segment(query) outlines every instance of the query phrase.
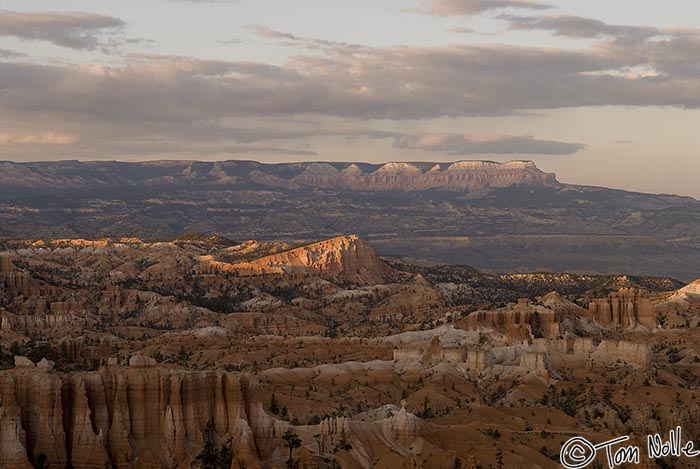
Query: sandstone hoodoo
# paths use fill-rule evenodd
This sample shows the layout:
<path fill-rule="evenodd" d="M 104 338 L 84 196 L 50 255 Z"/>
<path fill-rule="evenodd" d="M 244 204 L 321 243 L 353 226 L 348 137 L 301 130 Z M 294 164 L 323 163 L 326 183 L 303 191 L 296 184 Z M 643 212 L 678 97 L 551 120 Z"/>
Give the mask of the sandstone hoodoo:
<path fill-rule="evenodd" d="M 616 292 L 610 294 L 608 298 L 596 299 L 589 304 L 588 313 L 590 318 L 604 324 L 615 324 L 624 327 L 633 327 L 639 324 L 649 329 L 654 329 L 656 326 L 655 314 L 652 301 L 645 296 L 643 292 L 637 291 L 633 289 L 624 288 Z"/>
<path fill-rule="evenodd" d="M 0 415 L 4 416 L 1 424 L 0 463 L 19 465 L 0 465 L 4 468 L 27 467 L 29 461 L 36 463 L 43 454 L 49 467 L 102 468 L 109 464 L 118 467 L 181 467 L 190 463 L 202 448 L 204 429 L 212 421 L 220 438 L 237 438 L 237 460 L 243 466 L 254 468 L 259 464 L 252 432 L 246 415 L 245 386 L 237 376 L 218 373 L 173 372 L 162 369 L 132 365 L 128 370 L 104 368 L 99 372 L 66 376 L 32 369 L 17 368 L 0 376 Z"/>
<path fill-rule="evenodd" d="M 17 271 L 11 256 L 5 253 L 0 253 L 0 286 L 4 286 L 4 288 L 11 289 L 18 291 L 22 290 L 26 292 L 26 288 L 28 285 L 28 279 L 26 273 Z"/>

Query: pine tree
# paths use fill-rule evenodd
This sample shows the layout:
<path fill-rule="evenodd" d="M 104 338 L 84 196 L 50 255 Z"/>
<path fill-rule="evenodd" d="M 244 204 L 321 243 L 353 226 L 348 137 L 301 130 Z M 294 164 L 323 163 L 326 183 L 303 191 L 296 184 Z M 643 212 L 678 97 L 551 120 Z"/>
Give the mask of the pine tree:
<path fill-rule="evenodd" d="M 275 394 L 272 394 L 270 404 L 270 410 L 273 414 L 277 415 L 279 412 L 279 405 L 277 400 Z"/>
<path fill-rule="evenodd" d="M 214 422 L 210 420 L 205 429 L 205 441 L 203 449 L 196 458 L 200 465 L 201 469 L 230 469 L 234 455 L 234 451 L 232 445 L 232 438 L 219 447 L 217 440 Z"/>
<path fill-rule="evenodd" d="M 302 442 L 298 435 L 289 428 L 282 437 L 286 445 L 289 449 L 289 458 L 287 462 L 287 467 L 291 469 L 294 467 L 293 451 L 301 446 Z"/>

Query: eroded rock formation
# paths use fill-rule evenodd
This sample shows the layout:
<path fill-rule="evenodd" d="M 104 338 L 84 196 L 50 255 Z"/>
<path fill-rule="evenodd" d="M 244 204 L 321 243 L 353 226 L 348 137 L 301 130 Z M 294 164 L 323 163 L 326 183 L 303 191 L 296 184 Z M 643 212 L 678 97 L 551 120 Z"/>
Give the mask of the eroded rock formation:
<path fill-rule="evenodd" d="M 639 324 L 652 331 L 656 326 L 656 322 L 653 305 L 650 299 L 645 296 L 643 292 L 628 288 L 623 288 L 616 293 L 612 293 L 606 298 L 596 299 L 589 304 L 588 313 L 589 318 L 596 321 L 602 325 L 618 325 L 627 328 L 632 328 Z"/>
<path fill-rule="evenodd" d="M 489 327 L 505 331 L 510 337 L 524 339 L 531 337 L 548 337 L 558 335 L 560 331 L 559 324 L 560 314 L 551 309 L 533 305 L 526 299 L 521 299 L 514 306 L 495 310 L 476 311 L 468 316 L 463 323 L 464 327 L 474 329 L 481 327 Z"/>
<path fill-rule="evenodd" d="M 350 235 L 330 239 L 300 247 L 284 252 L 268 256 L 252 261 L 233 265 L 231 268 L 244 274 L 255 275 L 277 273 L 298 274 L 315 274 L 327 278 L 367 284 L 386 283 L 396 276 L 396 272 L 378 258 L 372 249 L 356 236 Z"/>
<path fill-rule="evenodd" d="M 133 357 L 129 369 L 109 367 L 90 373 L 58 374 L 45 365 L 34 367 L 20 358 L 15 369 L 0 373 L 0 467 L 28 467 L 28 461 L 37 461 L 44 455 L 50 467 L 64 467 L 69 464 L 77 469 L 103 469 L 108 462 L 117 467 L 157 468 L 187 466 L 201 450 L 206 426 L 212 423 L 221 442 L 233 437 L 237 450 L 237 457 L 248 467 L 258 467 L 258 453 L 246 410 L 245 384 L 238 375 L 216 372 L 185 372 L 156 367 L 151 358 Z"/>
<path fill-rule="evenodd" d="M 17 270 L 10 255 L 6 253 L 0 253 L 0 285 L 11 291 L 26 291 L 28 284 L 28 276 L 26 272 L 22 272 Z"/>

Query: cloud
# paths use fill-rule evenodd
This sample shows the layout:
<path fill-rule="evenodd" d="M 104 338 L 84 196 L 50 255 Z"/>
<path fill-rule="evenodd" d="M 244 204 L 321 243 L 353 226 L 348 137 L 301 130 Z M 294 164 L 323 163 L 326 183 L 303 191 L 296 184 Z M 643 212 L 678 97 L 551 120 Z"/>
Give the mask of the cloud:
<path fill-rule="evenodd" d="M 401 132 L 339 127 L 335 128 L 331 127 L 319 128 L 314 126 L 303 130 L 288 131 L 242 128 L 226 129 L 218 127 L 210 127 L 206 138 L 224 137 L 247 143 L 285 139 L 306 139 L 312 137 L 338 137 L 350 139 L 392 139 L 394 148 L 429 151 L 450 155 L 493 154 L 531 154 L 554 155 L 570 155 L 586 148 L 583 144 L 537 139 L 531 136 L 491 135 L 474 135 L 447 133 L 406 134 Z"/>
<path fill-rule="evenodd" d="M 239 38 L 232 38 L 234 39 L 222 40 L 216 41 L 220 44 L 225 45 L 237 45 L 246 43 L 241 39 Z"/>
<path fill-rule="evenodd" d="M 369 51 L 372 48 L 362 45 L 336 41 L 330 41 L 321 39 L 302 37 L 289 33 L 278 31 L 270 28 L 264 25 L 253 24 L 241 26 L 247 30 L 260 37 L 280 41 L 283 45 L 295 47 L 301 47 L 313 50 L 323 50 L 336 53 Z"/>
<path fill-rule="evenodd" d="M 551 6 L 547 4 L 524 0 L 425 0 L 418 12 L 430 15 L 443 16 L 473 16 L 488 11 L 508 8 L 529 9 L 539 10 L 551 8 Z"/>
<path fill-rule="evenodd" d="M 402 121 L 454 117 L 507 115 L 581 106 L 672 106 L 700 109 L 700 70 L 697 59 L 700 35 L 696 30 L 661 30 L 653 36 L 595 24 L 582 23 L 568 34 L 595 35 L 595 43 L 571 49 L 494 44 L 459 44 L 431 47 L 352 48 L 340 43 L 300 37 L 261 26 L 249 28 L 255 34 L 320 52 L 296 54 L 282 65 L 155 55 L 128 55 L 109 66 L 62 63 L 36 64 L 23 57 L 0 61 L 0 127 L 6 135 L 1 154 L 20 159 L 23 155 L 90 159 L 98 155 L 134 155 L 145 154 L 196 157 L 224 151 L 234 154 L 315 154 L 315 149 L 297 145 L 323 139 L 323 145 L 354 145 L 356 140 L 384 139 L 395 148 L 459 155 L 486 153 L 568 155 L 581 150 L 584 145 L 519 135 L 481 136 L 437 133 L 430 122 L 430 133 L 401 132 Z M 29 138 L 38 123 L 57 134 L 81 135 L 76 143 L 20 145 L 20 140 L 40 142 L 42 138 Z M 367 119 L 385 119 L 393 122 L 367 130 Z"/>
<path fill-rule="evenodd" d="M 469 34 L 474 32 L 474 30 L 470 28 L 462 27 L 454 27 L 448 29 L 447 32 L 449 32 L 457 34 Z"/>
<path fill-rule="evenodd" d="M 0 59 L 10 59 L 17 58 L 25 56 L 26 55 L 15 51 L 14 51 L 3 49 L 0 48 Z"/>
<path fill-rule="evenodd" d="M 565 15 L 525 16 L 502 14 L 498 18 L 508 21 L 510 29 L 519 30 L 531 30 L 535 29 L 552 31 L 555 35 L 576 38 L 592 38 L 606 36 L 633 38 L 641 40 L 662 34 L 661 30 L 653 27 L 614 25 L 594 19 L 576 16 Z"/>
<path fill-rule="evenodd" d="M 89 50 L 108 45 L 102 41 L 101 36 L 106 33 L 113 33 L 126 26 L 122 20 L 113 17 L 80 12 L 20 12 L 0 10 L 0 36 L 11 36 L 26 40 L 41 40 L 50 42 L 56 45 L 79 50 Z"/>
<path fill-rule="evenodd" d="M 680 85 L 678 91 L 685 94 L 687 88 L 696 86 L 689 83 L 680 83 L 681 78 L 696 80 L 700 77 L 700 66 L 695 58 L 700 47 L 700 28 L 659 28 L 651 26 L 632 26 L 612 24 L 590 18 L 566 15 L 523 16 L 502 14 L 498 18 L 508 21 L 510 29 L 521 30 L 541 30 L 550 31 L 557 36 L 573 38 L 602 39 L 603 41 L 590 49 L 620 56 L 629 55 L 631 61 L 637 61 L 634 65 L 622 65 L 615 69 L 603 70 L 595 73 L 611 76 L 615 75 L 635 78 L 652 77 L 657 78 L 657 84 L 674 80 Z M 695 104 L 687 107 L 696 107 Z"/>
<path fill-rule="evenodd" d="M 80 65 L 41 65 L 23 62 L 0 62 L 0 110 L 79 115 L 105 121 L 127 120 L 131 122 L 191 122 L 228 117 L 323 115 L 350 118 L 419 119 L 513 114 L 525 111 L 582 106 L 604 106 L 608 105 L 700 107 L 700 74 L 695 57 L 698 38 L 680 36 L 666 41 L 644 43 L 630 48 L 617 44 L 599 44 L 594 47 L 576 50 L 498 45 L 454 45 L 438 47 L 394 47 L 328 56 L 296 56 L 282 66 L 251 62 L 234 62 L 167 56 L 131 56 L 123 66 Z M 644 74 L 626 73 L 641 66 L 652 72 Z"/>
<path fill-rule="evenodd" d="M 155 45 L 158 43 L 155 40 L 146 38 L 127 38 L 123 40 L 123 44 L 132 45 L 137 44 L 146 47 L 150 47 Z"/>
<path fill-rule="evenodd" d="M 230 155 L 286 155 L 310 157 L 318 155 L 313 145 L 304 145 L 304 141 L 287 140 L 276 142 L 257 138 L 235 139 L 235 129 L 203 129 L 188 125 L 143 124 L 135 125 L 128 123 L 102 124 L 87 120 L 74 122 L 68 125 L 57 123 L 56 130 L 31 132 L 27 130 L 33 123 L 11 115 L 9 120 L 0 121 L 0 148 L 0 159 L 25 160 L 81 159 L 85 160 L 107 158 L 205 158 Z"/>
<path fill-rule="evenodd" d="M 300 39 L 298 37 L 292 34 L 278 31 L 272 29 L 264 25 L 252 24 L 244 25 L 243 24 L 242 28 L 248 30 L 261 37 L 269 38 L 274 39 L 286 39 L 295 41 Z"/>
<path fill-rule="evenodd" d="M 307 156 L 317 156 L 317 152 L 311 149 L 280 147 L 276 146 L 254 145 L 214 144 L 201 142 L 194 144 L 174 141 L 168 142 L 159 142 L 134 140 L 127 142 L 116 142 L 105 146 L 101 145 L 93 145 L 92 148 L 99 148 L 98 153 L 115 156 L 134 155 L 200 155 L 226 154 L 230 155 L 253 154 L 278 155 Z"/>
<path fill-rule="evenodd" d="M 506 135 L 484 136 L 447 133 L 432 133 L 419 135 L 409 135 L 395 139 L 394 148 L 439 152 L 451 155 L 493 154 L 532 154 L 555 155 L 570 155 L 584 149 L 585 145 L 573 143 L 536 139 L 530 136 L 510 136 Z"/>
<path fill-rule="evenodd" d="M 282 66 L 251 62 L 234 62 L 167 56 L 131 56 L 123 66 L 41 65 L 18 62 L 0 62 L 0 109 L 28 112 L 75 114 L 106 121 L 125 120 L 132 122 L 191 122 L 228 117 L 323 115 L 352 118 L 418 119 L 512 114 L 525 111 L 582 106 L 603 106 L 607 105 L 700 107 L 700 74 L 695 57 L 698 38 L 679 36 L 670 40 L 646 42 L 630 47 L 611 42 L 579 50 L 497 45 L 454 45 L 438 47 L 393 47 L 327 56 L 297 55 Z M 641 67 L 647 67 L 651 73 L 637 74 L 626 72 Z"/>
<path fill-rule="evenodd" d="M 527 16 L 498 12 L 511 29 L 548 31 L 556 36 L 592 39 L 596 41 L 579 41 L 566 48 L 495 44 L 374 47 L 301 36 L 260 25 L 246 25 L 244 41 L 252 35 L 300 50 L 284 63 L 273 65 L 251 61 L 206 60 L 190 57 L 137 54 L 126 55 L 106 66 L 64 62 L 33 63 L 28 56 L 0 49 L 0 141 L 4 155 L 38 154 L 90 158 L 98 154 L 205 154 L 213 152 L 315 155 L 315 149 L 297 146 L 313 139 L 335 139 L 335 143 L 355 144 L 344 140 L 385 139 L 385 147 L 458 155 L 486 153 L 568 155 L 580 151 L 585 145 L 520 135 L 481 136 L 437 132 L 432 123 L 425 124 L 431 133 L 420 133 L 414 121 L 446 117 L 499 116 L 583 106 L 671 106 L 700 109 L 700 31 L 610 24 L 593 19 L 564 15 Z M 124 23 L 116 18 L 85 13 L 20 13 L 0 10 L 0 35 L 47 42 L 87 51 L 147 40 L 122 38 Z M 545 3 L 503 0 L 424 0 L 424 14 L 465 16 L 507 8 L 545 9 Z M 366 129 L 368 119 L 389 120 L 376 126 L 402 130 L 402 121 L 410 121 L 411 132 Z M 470 29 L 460 26 L 448 30 L 459 34 L 470 33 Z M 52 132 L 35 131 L 37 123 Z M 297 124 L 277 126 L 278 121 Z"/>
<path fill-rule="evenodd" d="M 51 132 L 46 132 L 30 134 L 0 132 L 0 145 L 69 145 L 78 142 L 78 137 L 75 135 Z"/>

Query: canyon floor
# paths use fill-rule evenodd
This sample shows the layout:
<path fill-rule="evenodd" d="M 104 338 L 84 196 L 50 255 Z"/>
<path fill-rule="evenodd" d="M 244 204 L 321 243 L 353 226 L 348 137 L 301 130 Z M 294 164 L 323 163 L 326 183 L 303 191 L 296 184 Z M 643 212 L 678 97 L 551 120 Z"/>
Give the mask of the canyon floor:
<path fill-rule="evenodd" d="M 173 468 L 196 467 L 271 468 L 560 468 L 559 453 L 563 443 L 576 434 L 595 442 L 626 434 L 642 446 L 647 435 L 682 426 L 686 439 L 700 440 L 699 374 L 700 370 L 700 283 L 684 284 L 671 278 L 543 273 L 489 274 L 467 266 L 420 265 L 380 257 L 358 236 L 343 236 L 298 246 L 260 241 L 235 242 L 221 237 L 192 236 L 156 242 L 130 238 L 4 241 L 0 258 L 0 458 L 1 468 Z M 656 461 L 643 458 L 641 467 L 693 467 L 694 460 L 670 457 Z M 606 464 L 601 454 L 593 467 Z"/>

